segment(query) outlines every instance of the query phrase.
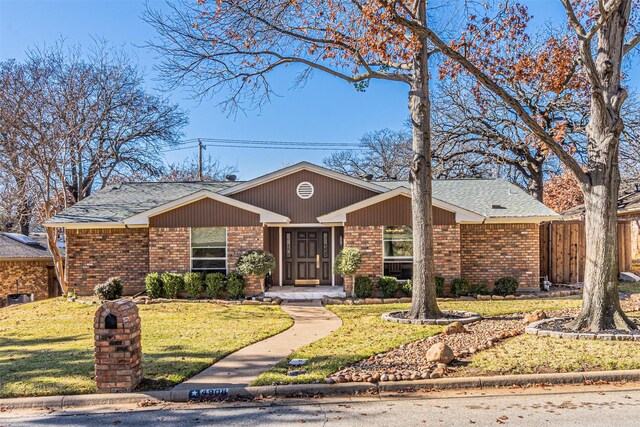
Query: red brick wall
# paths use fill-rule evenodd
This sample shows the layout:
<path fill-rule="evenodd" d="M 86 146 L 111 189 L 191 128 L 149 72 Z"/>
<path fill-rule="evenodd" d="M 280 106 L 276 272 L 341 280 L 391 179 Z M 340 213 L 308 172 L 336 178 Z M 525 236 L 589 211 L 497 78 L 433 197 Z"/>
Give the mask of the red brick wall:
<path fill-rule="evenodd" d="M 7 305 L 7 297 L 11 294 L 34 294 L 34 300 L 41 300 L 49 297 L 48 290 L 48 266 L 52 263 L 45 260 L 41 261 L 10 261 L 0 262 L 0 307 Z"/>
<path fill-rule="evenodd" d="M 66 246 L 67 278 L 69 286 L 77 291 L 79 295 L 91 295 L 95 286 L 114 276 L 120 277 L 123 282 L 125 295 L 130 295 L 144 290 L 144 278 L 148 272 L 149 262 L 149 234 L 147 228 L 116 228 L 112 229 L 84 229 L 80 230 L 66 229 Z"/>
<path fill-rule="evenodd" d="M 178 228 L 167 228 L 151 227 L 149 230 L 149 271 L 161 273 L 169 272 L 178 273 L 184 273 L 190 271 L 190 228 L 186 227 Z"/>
<path fill-rule="evenodd" d="M 235 268 L 238 260 L 243 253 L 249 250 L 260 249 L 264 249 L 264 231 L 262 226 L 244 226 L 240 227 L 227 227 L 227 266 L 229 273 L 236 269 Z M 245 296 L 253 296 L 262 292 L 261 279 L 253 276 L 245 277 Z"/>
<path fill-rule="evenodd" d="M 363 261 L 357 276 L 370 276 L 375 283 L 378 276 L 383 274 L 382 230 L 382 226 L 344 226 L 344 247 L 353 247 L 361 250 Z M 460 256 L 460 225 L 441 225 L 434 227 L 434 253 L 436 274 L 445 277 L 445 287 L 449 287 L 451 280 L 460 276 L 461 267 Z M 345 293 L 350 294 L 353 285 L 351 278 L 345 278 Z"/>
<path fill-rule="evenodd" d="M 445 292 L 448 292 L 452 280 L 461 276 L 461 253 L 460 230 L 460 225 L 443 225 L 439 226 L 434 226 L 433 235 L 434 233 L 434 261 L 436 274 L 445 278 Z"/>
<path fill-rule="evenodd" d="M 461 264 L 462 276 L 469 279 L 474 284 L 485 282 L 491 287 L 496 280 L 502 277 L 509 276 L 516 278 L 520 283 L 520 288 L 539 288 L 539 224 L 462 224 L 461 229 Z"/>
<path fill-rule="evenodd" d="M 382 234 L 382 226 L 347 226 L 344 227 L 344 248 L 356 248 L 360 250 L 362 255 L 362 263 L 357 276 L 369 276 L 375 281 L 377 277 L 383 274 Z M 348 296 L 352 293 L 353 281 L 351 277 L 345 277 L 344 282 L 344 289 Z"/>

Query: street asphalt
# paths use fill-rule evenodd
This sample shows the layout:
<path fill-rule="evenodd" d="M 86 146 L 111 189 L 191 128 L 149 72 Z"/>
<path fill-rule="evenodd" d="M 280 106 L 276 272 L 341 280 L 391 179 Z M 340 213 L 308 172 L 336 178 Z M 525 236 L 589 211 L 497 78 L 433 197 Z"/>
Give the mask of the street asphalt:
<path fill-rule="evenodd" d="M 580 385 L 482 390 L 453 390 L 365 396 L 297 399 L 269 399 L 247 402 L 182 404 L 174 403 L 152 405 L 124 405 L 80 408 L 56 411 L 48 410 L 7 410 L 0 413 L 0 426 L 165 426 L 216 425 L 220 426 L 287 425 L 369 426 L 418 425 L 453 425 L 494 426 L 504 424 L 528 426 L 558 425 L 563 426 L 640 426 L 640 383 L 592 385 Z"/>

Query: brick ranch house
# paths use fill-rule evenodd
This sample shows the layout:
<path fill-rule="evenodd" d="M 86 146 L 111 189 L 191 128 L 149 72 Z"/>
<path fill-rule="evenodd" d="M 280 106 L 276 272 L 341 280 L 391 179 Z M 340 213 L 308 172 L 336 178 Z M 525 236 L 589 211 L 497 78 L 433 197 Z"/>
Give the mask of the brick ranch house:
<path fill-rule="evenodd" d="M 356 247 L 363 253 L 363 264 L 358 274 L 370 276 L 391 275 L 403 279 L 411 278 L 412 255 L 410 192 L 408 182 L 369 182 L 303 162 L 245 182 L 132 183 L 110 186 L 83 200 L 47 222 L 47 227 L 64 227 L 66 234 L 66 257 L 68 284 L 80 294 L 90 294 L 94 286 L 112 276 L 120 276 L 124 281 L 126 293 L 133 294 L 144 290 L 144 277 L 148 272 L 232 271 L 239 257 L 247 250 L 263 249 L 273 253 L 278 263 L 269 280 L 273 289 L 303 285 L 349 293 L 353 284 L 331 273 L 336 253 L 344 247 Z M 514 185 L 499 179 L 482 180 L 442 180 L 433 182 L 433 207 L 436 271 L 445 278 L 447 288 L 455 277 L 465 277 L 474 283 L 486 282 L 490 287 L 499 277 L 512 276 L 518 279 L 522 288 L 538 289 L 540 264 L 539 245 L 539 224 L 557 218 L 557 214 Z M 260 293 L 260 284 L 256 278 L 246 278 L 246 295 Z"/>
<path fill-rule="evenodd" d="M 2 232 L 0 236 L 0 307 L 50 298 L 59 295 L 59 286 L 54 274 L 52 257 L 46 246 L 46 236 L 36 236 L 28 237 L 20 234 Z"/>

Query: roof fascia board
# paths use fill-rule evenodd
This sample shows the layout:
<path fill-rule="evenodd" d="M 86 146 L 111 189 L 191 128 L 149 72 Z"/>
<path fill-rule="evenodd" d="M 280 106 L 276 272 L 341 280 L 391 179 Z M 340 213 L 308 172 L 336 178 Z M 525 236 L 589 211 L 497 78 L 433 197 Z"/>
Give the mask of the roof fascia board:
<path fill-rule="evenodd" d="M 485 223 L 490 224 L 502 223 L 504 224 L 527 223 L 531 223 L 538 224 L 543 222 L 561 220 L 561 218 L 558 214 L 558 216 L 545 216 L 523 217 L 492 217 L 486 219 Z"/>
<path fill-rule="evenodd" d="M 388 188 L 339 173 L 307 162 L 303 162 L 284 168 L 231 187 L 223 190 L 217 193 L 225 196 L 238 193 L 245 190 L 264 184 L 277 179 L 303 170 L 307 170 L 318 174 L 324 176 L 348 183 L 380 193 L 388 192 Z"/>
<path fill-rule="evenodd" d="M 286 223 L 290 222 L 290 218 L 255 206 L 241 201 L 236 200 L 208 190 L 202 190 L 191 194 L 125 219 L 122 221 L 126 225 L 149 225 L 149 218 L 178 208 L 203 199 L 210 199 L 258 214 L 262 223 L 270 222 L 271 223 Z"/>
<path fill-rule="evenodd" d="M 127 225 L 121 222 L 108 222 L 45 222 L 44 226 L 48 228 L 57 228 L 74 229 L 89 228 L 93 229 L 110 228 L 127 228 Z M 129 228 L 137 228 L 137 225 L 130 225 Z M 146 227 L 146 224 L 139 226 Z"/>

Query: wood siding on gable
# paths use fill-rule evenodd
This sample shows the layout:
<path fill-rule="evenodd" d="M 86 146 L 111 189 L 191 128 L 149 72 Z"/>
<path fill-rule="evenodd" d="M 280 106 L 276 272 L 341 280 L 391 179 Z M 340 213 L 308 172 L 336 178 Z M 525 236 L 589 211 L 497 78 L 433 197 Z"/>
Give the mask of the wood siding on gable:
<path fill-rule="evenodd" d="M 346 224 L 352 226 L 373 226 L 396 225 L 412 225 L 411 204 L 411 198 L 400 195 L 347 214 L 347 219 Z M 455 213 L 446 210 L 433 206 L 433 217 L 434 225 L 456 225 Z"/>
<path fill-rule="evenodd" d="M 149 222 L 150 227 L 211 227 L 234 226 L 248 226 L 261 225 L 259 215 L 255 213 L 211 199 L 205 198 L 193 202 L 176 208 L 166 212 L 150 217 Z"/>
<path fill-rule="evenodd" d="M 317 223 L 317 217 L 345 207 L 376 195 L 376 192 L 306 170 L 302 170 L 228 196 L 230 197 L 273 212 L 289 217 L 292 223 L 304 224 L 311 223 Z M 308 199 L 301 199 L 296 192 L 298 184 L 305 181 L 311 183 L 314 187 L 314 195 Z"/>

